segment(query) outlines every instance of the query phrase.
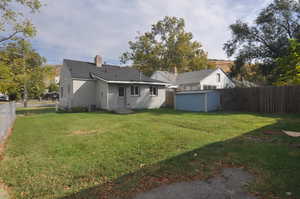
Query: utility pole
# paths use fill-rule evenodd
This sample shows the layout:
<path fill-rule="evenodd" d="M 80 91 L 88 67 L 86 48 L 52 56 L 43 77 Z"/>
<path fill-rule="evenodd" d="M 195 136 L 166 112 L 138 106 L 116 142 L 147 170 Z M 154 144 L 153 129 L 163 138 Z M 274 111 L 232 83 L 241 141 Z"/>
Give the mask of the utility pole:
<path fill-rule="evenodd" d="M 26 62 L 25 58 L 26 54 L 25 49 L 25 41 L 23 38 L 22 43 L 22 53 L 23 65 L 24 83 L 23 87 L 24 85 L 24 90 L 23 99 L 24 107 L 27 107 L 28 105 L 28 101 L 27 103 L 28 97 L 27 83 L 26 68 Z"/>

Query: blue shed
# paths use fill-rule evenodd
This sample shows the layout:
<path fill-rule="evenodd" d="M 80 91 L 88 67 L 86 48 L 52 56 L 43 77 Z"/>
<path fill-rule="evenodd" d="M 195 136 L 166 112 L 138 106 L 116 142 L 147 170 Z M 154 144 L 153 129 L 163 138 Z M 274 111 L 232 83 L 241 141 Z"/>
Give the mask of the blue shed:
<path fill-rule="evenodd" d="M 220 95 L 217 91 L 211 90 L 207 91 L 188 91 L 178 92 L 176 93 L 175 102 L 175 109 L 178 110 L 188 111 L 201 112 L 206 112 L 215 111 L 219 109 L 220 107 Z"/>

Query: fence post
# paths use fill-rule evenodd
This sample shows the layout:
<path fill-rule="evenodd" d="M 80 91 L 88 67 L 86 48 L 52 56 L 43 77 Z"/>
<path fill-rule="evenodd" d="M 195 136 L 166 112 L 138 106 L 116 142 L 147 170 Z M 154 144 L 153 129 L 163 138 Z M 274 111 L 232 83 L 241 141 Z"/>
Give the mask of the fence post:
<path fill-rule="evenodd" d="M 15 102 L 8 102 L 10 103 L 0 104 L 0 143 L 6 137 L 9 131 L 12 127 L 16 118 L 16 106 Z"/>

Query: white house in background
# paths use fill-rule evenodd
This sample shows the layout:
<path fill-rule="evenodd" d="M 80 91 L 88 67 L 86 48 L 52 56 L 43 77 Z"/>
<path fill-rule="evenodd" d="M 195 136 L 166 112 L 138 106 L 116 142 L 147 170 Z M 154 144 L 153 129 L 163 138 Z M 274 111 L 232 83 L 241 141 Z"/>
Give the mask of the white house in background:
<path fill-rule="evenodd" d="M 60 76 L 60 99 L 59 104 L 60 108 L 67 109 L 75 107 L 90 107 L 109 110 L 130 109 L 148 109 L 161 107 L 165 103 L 166 83 L 161 81 L 152 79 L 144 75 L 139 71 L 131 67 L 124 67 L 102 64 L 102 58 L 96 55 L 94 63 L 70 60 L 64 60 L 64 61 Z"/>
<path fill-rule="evenodd" d="M 227 75 L 222 69 L 218 68 L 216 69 L 210 69 L 190 72 L 180 73 L 179 74 L 167 72 L 168 71 L 156 71 L 150 78 L 169 83 L 170 84 L 169 88 L 176 88 L 179 90 L 209 90 L 216 89 L 231 88 L 236 87 L 234 83 Z"/>

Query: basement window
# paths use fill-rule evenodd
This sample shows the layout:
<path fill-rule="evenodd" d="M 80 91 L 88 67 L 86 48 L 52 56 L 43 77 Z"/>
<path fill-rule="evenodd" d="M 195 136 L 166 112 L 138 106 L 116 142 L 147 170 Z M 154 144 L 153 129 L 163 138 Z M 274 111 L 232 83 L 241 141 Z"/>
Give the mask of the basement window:
<path fill-rule="evenodd" d="M 139 96 L 140 94 L 140 90 L 139 86 L 131 86 L 131 96 Z"/>
<path fill-rule="evenodd" d="M 150 96 L 158 96 L 158 88 L 156 87 L 151 86 L 150 89 Z"/>
<path fill-rule="evenodd" d="M 203 90 L 213 90 L 217 89 L 217 87 L 213 85 L 203 85 Z"/>

